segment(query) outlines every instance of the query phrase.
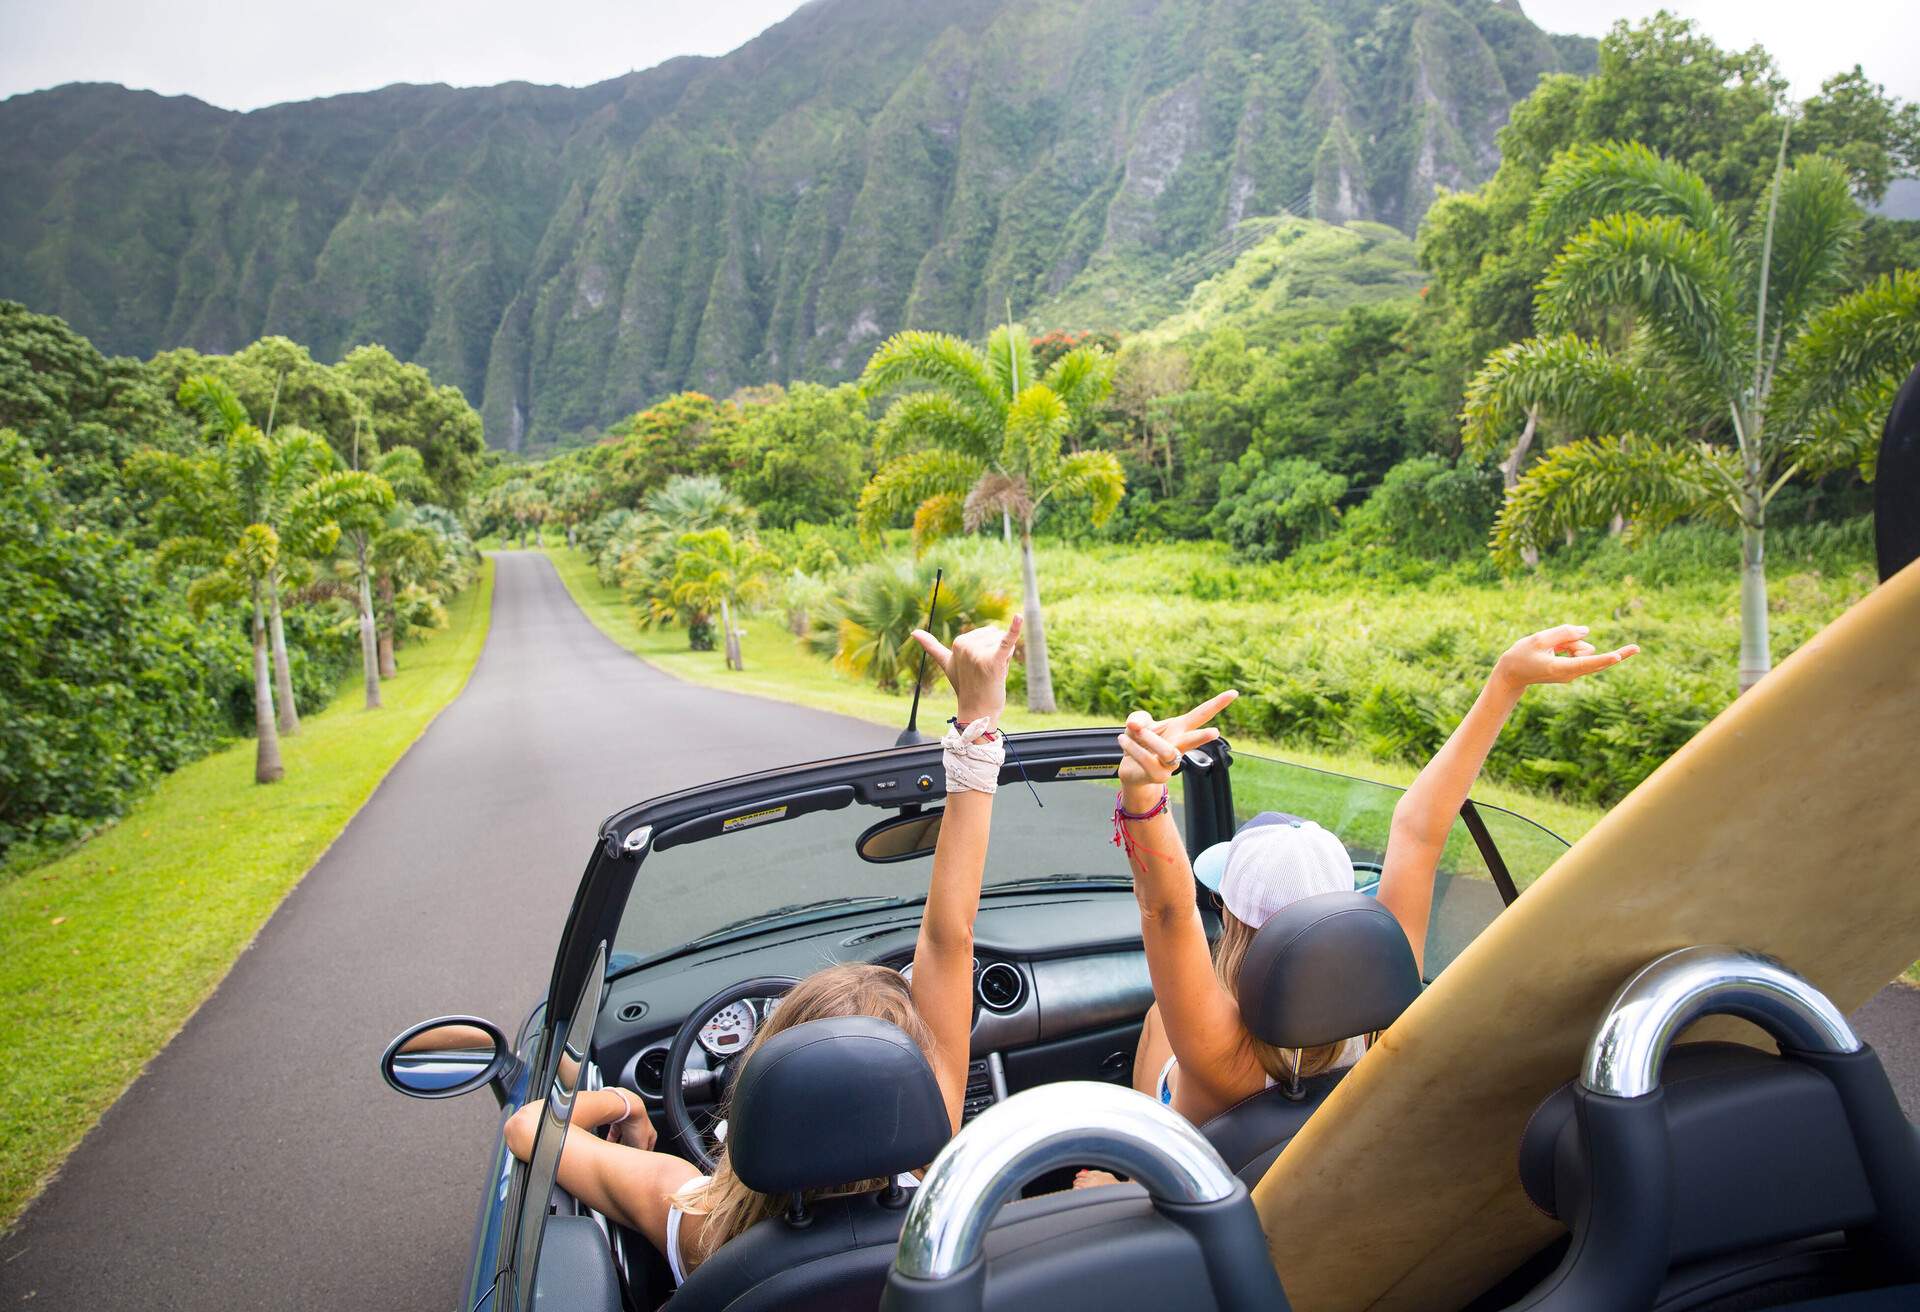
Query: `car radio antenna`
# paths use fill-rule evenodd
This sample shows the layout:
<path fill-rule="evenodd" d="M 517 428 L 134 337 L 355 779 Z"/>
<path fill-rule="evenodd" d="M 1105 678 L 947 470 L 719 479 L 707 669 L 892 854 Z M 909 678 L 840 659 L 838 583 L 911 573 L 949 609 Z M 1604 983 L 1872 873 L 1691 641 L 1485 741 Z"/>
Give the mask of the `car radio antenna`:
<path fill-rule="evenodd" d="M 921 692 L 926 674 L 927 652 L 924 646 L 921 651 L 908 724 L 896 741 L 896 746 L 908 746 L 934 741 L 917 731 L 917 715 Z M 938 595 L 944 573 L 943 568 L 937 568 L 925 629 L 932 635 Z"/>

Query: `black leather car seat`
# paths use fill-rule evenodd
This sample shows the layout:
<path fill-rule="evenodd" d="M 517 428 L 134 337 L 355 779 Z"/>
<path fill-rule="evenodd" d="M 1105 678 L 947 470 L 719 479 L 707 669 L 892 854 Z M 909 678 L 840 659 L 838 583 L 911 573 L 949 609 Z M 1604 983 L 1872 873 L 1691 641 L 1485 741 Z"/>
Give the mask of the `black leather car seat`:
<path fill-rule="evenodd" d="M 935 1077 L 919 1047 L 894 1024 L 868 1017 L 844 1017 L 800 1023 L 764 1042 L 746 1063 L 732 1092 L 727 1153 L 740 1180 L 764 1194 L 791 1199 L 808 1190 L 832 1188 L 862 1179 L 887 1178 L 928 1165 L 951 1135 L 948 1113 Z M 835 1309 L 877 1306 L 911 1191 L 897 1189 L 822 1200 L 760 1223 L 727 1243 L 696 1269 L 669 1302 L 673 1312 Z"/>
<path fill-rule="evenodd" d="M 1419 996 L 1422 979 L 1400 922 L 1372 897 L 1358 892 L 1334 892 L 1303 898 L 1272 917 L 1258 932 L 1244 959 L 1236 991 L 1242 1019 L 1253 1036 L 1282 1049 L 1307 1049 L 1386 1029 Z M 1228 1165 L 1250 1187 L 1259 1180 L 1347 1072 L 1338 1070 L 1301 1080 L 1295 1088 L 1284 1082 L 1254 1095 L 1212 1118 L 1200 1129 Z"/>
<path fill-rule="evenodd" d="M 1558 1268 L 1514 1307 L 1573 1312 L 1636 1308 L 1796 1307 L 1802 1298 L 1818 1298 L 1820 1308 L 1920 1306 L 1920 1265 L 1920 1131 L 1905 1120 L 1874 1052 L 1772 1055 L 1735 1043 L 1694 1043 L 1675 1047 L 1665 1060 L 1658 1090 L 1643 1099 L 1602 1099 L 1570 1082 L 1545 1099 L 1526 1126 L 1518 1156 L 1521 1183 L 1534 1206 L 1567 1223 L 1575 1235 Z"/>

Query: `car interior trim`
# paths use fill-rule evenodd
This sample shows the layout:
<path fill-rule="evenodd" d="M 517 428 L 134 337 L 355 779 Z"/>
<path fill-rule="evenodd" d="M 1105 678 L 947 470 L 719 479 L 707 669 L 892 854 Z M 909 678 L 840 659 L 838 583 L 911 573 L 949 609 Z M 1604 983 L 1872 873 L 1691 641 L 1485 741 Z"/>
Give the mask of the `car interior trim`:
<path fill-rule="evenodd" d="M 1757 951 L 1705 945 L 1680 949 L 1649 962 L 1626 981 L 1616 993 L 1587 1050 L 1580 1080 L 1589 1092 L 1619 1098 L 1640 1098 L 1658 1089 L 1661 1066 L 1676 1037 L 1692 1022 L 1706 1015 L 1727 1014 L 1742 1017 L 1763 1028 L 1786 1048 L 1809 1052 L 1853 1053 L 1863 1046 L 1843 1014 L 1826 996 L 1782 963 Z"/>
<path fill-rule="evenodd" d="M 994 1217 L 1026 1182 L 1046 1171 L 1075 1164 L 1095 1164 L 1132 1177 L 1158 1202 L 1217 1203 L 1233 1197 L 1240 1184 L 1210 1145 L 1186 1119 L 1135 1091 L 1101 1083 L 1070 1081 L 1028 1090 L 989 1108 L 950 1141 L 929 1168 L 903 1223 L 893 1270 L 916 1280 L 946 1280 L 979 1259 Z"/>

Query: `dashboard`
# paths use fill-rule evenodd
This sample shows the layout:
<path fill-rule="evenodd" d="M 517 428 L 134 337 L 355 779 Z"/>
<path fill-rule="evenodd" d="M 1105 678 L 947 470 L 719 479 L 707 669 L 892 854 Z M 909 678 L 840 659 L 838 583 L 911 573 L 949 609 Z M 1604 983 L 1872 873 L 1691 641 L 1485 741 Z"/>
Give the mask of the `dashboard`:
<path fill-rule="evenodd" d="M 974 1011 L 967 1116 L 1012 1092 L 1061 1079 L 1129 1080 L 1141 1021 L 1152 1000 L 1134 896 L 1128 891 L 1019 892 L 996 896 L 988 886 L 975 925 Z M 674 1034 L 693 1009 L 731 983 L 762 975 L 804 976 L 826 964 L 863 960 L 899 970 L 910 979 L 919 908 L 851 909 L 847 915 L 718 945 L 626 973 L 611 983 L 594 1041 L 601 1064 L 657 1112 L 662 1105 L 667 1052 Z M 778 1005 L 778 998 L 749 998 L 723 1008 L 702 1026 L 686 1067 L 690 1083 L 743 1050 Z"/>

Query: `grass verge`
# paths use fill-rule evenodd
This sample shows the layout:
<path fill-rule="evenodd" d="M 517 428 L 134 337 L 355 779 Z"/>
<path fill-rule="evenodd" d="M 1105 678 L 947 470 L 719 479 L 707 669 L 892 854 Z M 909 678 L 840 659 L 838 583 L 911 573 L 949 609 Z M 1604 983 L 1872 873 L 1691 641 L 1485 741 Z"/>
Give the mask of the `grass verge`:
<path fill-rule="evenodd" d="M 474 586 L 447 604 L 449 627 L 401 653 L 401 672 L 383 686 L 384 710 L 365 713 L 357 668 L 324 712 L 304 718 L 300 735 L 281 740 L 287 778 L 268 788 L 252 783 L 254 743 L 246 739 L 167 776 L 120 822 L 64 856 L 0 883 L 0 1232 L 6 1229 L 106 1110 L 212 992 L 269 916 L 351 819 L 394 764 L 467 682 L 488 633 L 493 576 L 490 560 Z"/>
<path fill-rule="evenodd" d="M 743 645 L 744 671 L 728 671 L 719 652 L 689 652 L 682 629 L 644 629 L 618 590 L 601 582 L 589 558 L 580 550 L 555 546 L 546 550 L 568 591 L 590 620 L 613 640 L 659 668 L 691 682 L 829 711 L 892 726 L 905 726 L 909 699 L 843 676 L 824 661 L 802 650 L 796 639 L 772 617 L 760 616 L 745 621 Z M 1400 785 L 1410 784 L 1419 767 L 1403 761 L 1380 760 L 1362 754 L 1318 752 L 1235 734 L 1232 743 L 1242 752 L 1277 757 L 1313 768 Z M 1475 799 L 1518 812 L 1572 841 L 1595 825 L 1605 810 L 1486 781 L 1474 790 Z M 1011 731 L 1108 724 L 1111 718 L 1072 712 L 1040 715 L 1010 706 L 1004 720 Z M 941 720 L 942 692 L 923 706 L 923 729 Z"/>

